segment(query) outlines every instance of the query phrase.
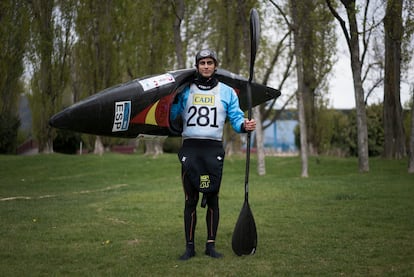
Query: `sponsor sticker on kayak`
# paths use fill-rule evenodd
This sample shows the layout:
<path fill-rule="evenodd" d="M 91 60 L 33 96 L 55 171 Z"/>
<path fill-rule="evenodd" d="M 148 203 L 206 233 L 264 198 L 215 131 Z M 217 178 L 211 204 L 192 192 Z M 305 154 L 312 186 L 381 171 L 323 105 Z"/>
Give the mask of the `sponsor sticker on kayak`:
<path fill-rule="evenodd" d="M 131 101 L 123 101 L 121 102 L 116 102 L 115 105 L 114 123 L 113 124 L 112 132 L 126 131 L 128 128 L 130 119 L 131 107 Z"/>
<path fill-rule="evenodd" d="M 155 88 L 160 87 L 167 84 L 175 82 L 175 80 L 173 76 L 171 74 L 167 73 L 165 74 L 159 75 L 145 79 L 139 81 L 139 82 L 143 88 L 144 92 L 145 91 Z"/>

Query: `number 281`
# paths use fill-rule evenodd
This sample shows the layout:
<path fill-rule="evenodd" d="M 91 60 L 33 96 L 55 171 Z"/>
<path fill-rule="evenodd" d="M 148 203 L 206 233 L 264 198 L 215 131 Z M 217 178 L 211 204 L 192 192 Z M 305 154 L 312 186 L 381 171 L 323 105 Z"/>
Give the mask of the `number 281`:
<path fill-rule="evenodd" d="M 192 106 L 188 109 L 188 114 L 189 112 L 190 116 L 187 121 L 187 126 L 203 126 L 201 127 L 209 126 L 214 128 L 218 128 L 217 121 L 217 108 L 215 107 L 211 107 L 211 108 L 203 106 L 198 108 L 196 106 Z"/>

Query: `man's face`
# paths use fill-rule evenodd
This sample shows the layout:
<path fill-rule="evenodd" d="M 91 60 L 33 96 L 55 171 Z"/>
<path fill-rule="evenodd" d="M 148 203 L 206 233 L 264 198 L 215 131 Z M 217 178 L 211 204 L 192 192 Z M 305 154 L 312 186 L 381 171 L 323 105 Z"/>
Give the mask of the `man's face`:
<path fill-rule="evenodd" d="M 211 58 L 207 57 L 200 60 L 199 61 L 197 67 L 198 72 L 204 77 L 207 78 L 211 77 L 214 73 L 216 68 L 214 60 Z"/>

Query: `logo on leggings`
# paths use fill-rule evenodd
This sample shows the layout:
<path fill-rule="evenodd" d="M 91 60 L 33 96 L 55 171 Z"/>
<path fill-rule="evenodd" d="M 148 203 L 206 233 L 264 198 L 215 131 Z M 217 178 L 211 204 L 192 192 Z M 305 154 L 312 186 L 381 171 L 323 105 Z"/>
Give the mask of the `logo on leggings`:
<path fill-rule="evenodd" d="M 210 187 L 210 179 L 209 175 L 200 175 L 200 189 L 206 189 Z"/>

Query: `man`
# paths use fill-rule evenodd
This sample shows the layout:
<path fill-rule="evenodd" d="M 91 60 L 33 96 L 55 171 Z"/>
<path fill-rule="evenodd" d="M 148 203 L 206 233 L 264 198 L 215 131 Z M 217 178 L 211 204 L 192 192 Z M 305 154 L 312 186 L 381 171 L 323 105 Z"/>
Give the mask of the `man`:
<path fill-rule="evenodd" d="M 218 62 L 216 53 L 208 48 L 198 52 L 195 57 L 196 75 L 192 83 L 177 96 L 171 109 L 171 120 L 176 120 L 180 115 L 183 122 L 182 130 L 183 144 L 178 154 L 182 167 L 182 179 L 185 196 L 184 223 L 186 243 L 186 250 L 179 260 L 188 260 L 195 255 L 194 233 L 197 221 L 196 208 L 199 198 L 199 193 L 204 194 L 200 205 L 204 208 L 207 204 L 206 218 L 207 228 L 207 240 L 205 254 L 216 259 L 223 256 L 215 250 L 215 242 L 219 221 L 219 202 L 218 195 L 220 187 L 225 153 L 222 142 L 223 130 L 226 118 L 228 118 L 234 130 L 239 133 L 254 131 L 256 125 L 255 120 L 246 119 L 243 112 L 240 108 L 238 98 L 234 90 L 225 84 L 218 81 L 215 75 Z"/>

